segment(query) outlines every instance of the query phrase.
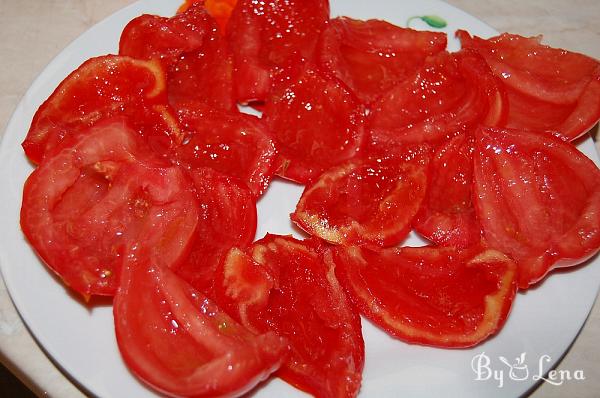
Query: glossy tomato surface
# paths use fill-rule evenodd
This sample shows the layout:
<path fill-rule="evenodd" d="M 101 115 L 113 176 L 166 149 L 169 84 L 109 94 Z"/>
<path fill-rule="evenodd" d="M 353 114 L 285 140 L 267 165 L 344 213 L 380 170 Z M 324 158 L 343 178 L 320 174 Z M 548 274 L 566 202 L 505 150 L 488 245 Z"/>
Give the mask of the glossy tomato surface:
<path fill-rule="evenodd" d="M 415 73 L 425 62 L 426 58 L 446 49 L 447 39 L 445 33 L 419 31 L 399 27 L 383 20 L 357 20 L 346 17 L 338 17 L 330 21 L 320 38 L 317 53 L 318 64 L 345 83 L 361 101 L 367 104 L 372 102 L 392 87 Z"/>
<path fill-rule="evenodd" d="M 594 163 L 571 144 L 549 134 L 508 129 L 480 128 L 476 134 L 474 160 L 474 174 L 475 206 L 485 238 L 490 246 L 500 250 L 513 257 L 519 267 L 519 288 L 526 288 L 542 279 L 552 268 L 579 264 L 597 252 L 600 247 L 600 171 Z"/>
<path fill-rule="evenodd" d="M 295 223 L 310 234 L 335 244 L 350 245 L 391 246 L 398 244 L 407 236 L 417 213 L 425 196 L 428 183 L 429 148 L 425 146 L 402 158 L 363 158 L 352 160 L 327 170 L 311 185 L 307 186 L 291 217 Z"/>
<path fill-rule="evenodd" d="M 163 394 L 174 397 L 225 397 L 240 396 L 268 377 L 284 360 L 287 348 L 283 339 L 270 332 L 260 335 L 254 335 L 236 322 L 202 294 L 188 284 L 160 261 L 148 260 L 142 247 L 128 252 L 119 289 L 114 300 L 115 331 L 119 348 L 125 361 L 134 374 L 143 381 Z"/>
<path fill-rule="evenodd" d="M 198 222 L 198 205 L 190 182 L 179 168 L 157 158 L 144 144 L 135 131 L 128 127 L 124 119 L 110 119 L 99 123 L 51 157 L 43 161 L 25 182 L 21 212 L 21 226 L 29 242 L 51 270 L 60 276 L 65 284 L 86 297 L 90 295 L 114 295 L 117 288 L 124 247 L 147 229 L 154 229 L 158 235 L 142 244 L 152 248 L 151 255 L 160 257 L 174 265 L 185 257 Z"/>
<path fill-rule="evenodd" d="M 362 338 L 360 318 L 346 297 L 334 274 L 334 268 L 325 265 L 322 255 L 322 249 L 316 241 L 300 241 L 288 236 L 268 235 L 244 251 L 236 249 L 230 251 L 222 268 L 218 303 L 250 329 L 263 332 L 271 329 L 288 340 L 291 348 L 291 355 L 276 375 L 299 388 L 318 397 L 355 397 L 360 387 L 364 362 L 364 343 Z"/>
<path fill-rule="evenodd" d="M 372 251 L 358 247 L 342 246 L 333 249 L 332 259 L 338 276 L 362 314 L 393 336 L 410 343 L 453 348 L 474 346 L 500 329 L 506 319 L 516 292 L 517 267 L 512 260 L 500 252 L 476 246 L 468 249 L 426 247 L 414 248 L 408 247 Z"/>

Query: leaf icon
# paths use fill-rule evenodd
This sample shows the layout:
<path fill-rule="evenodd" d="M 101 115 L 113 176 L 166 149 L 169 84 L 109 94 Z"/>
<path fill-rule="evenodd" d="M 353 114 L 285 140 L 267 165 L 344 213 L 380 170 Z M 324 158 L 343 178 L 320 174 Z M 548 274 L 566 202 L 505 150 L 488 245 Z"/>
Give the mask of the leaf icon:
<path fill-rule="evenodd" d="M 414 16 L 408 19 L 406 23 L 408 27 L 412 21 L 416 19 L 420 19 L 424 22 L 431 27 L 440 29 L 444 28 L 448 25 L 447 24 L 446 20 L 439 16 L 435 15 L 425 15 L 421 16 Z"/>

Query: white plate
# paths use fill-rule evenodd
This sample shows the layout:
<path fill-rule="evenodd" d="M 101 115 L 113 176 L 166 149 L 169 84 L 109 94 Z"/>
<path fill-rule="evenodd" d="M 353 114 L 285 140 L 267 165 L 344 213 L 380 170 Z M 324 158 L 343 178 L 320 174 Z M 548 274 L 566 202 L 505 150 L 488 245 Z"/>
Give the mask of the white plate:
<path fill-rule="evenodd" d="M 0 193 L 0 257 L 3 276 L 14 303 L 29 329 L 46 352 L 67 375 L 92 394 L 103 397 L 145 397 L 155 395 L 130 374 L 120 358 L 114 335 L 111 307 L 107 305 L 88 308 L 74 298 L 40 262 L 25 240 L 19 227 L 19 215 L 23 183 L 32 169 L 20 146 L 35 111 L 64 77 L 89 57 L 116 52 L 121 30 L 129 20 L 143 13 L 172 15 L 182 0 L 156 1 L 144 0 L 122 9 L 84 33 L 53 60 L 32 85 L 17 108 L 6 130 L 0 154 L 0 175 L 2 189 Z M 549 370 L 566 351 L 585 321 L 597 294 L 600 277 L 600 260 L 596 259 L 575 270 L 550 276 L 540 286 L 518 295 L 506 326 L 496 337 L 472 349 L 444 350 L 405 344 L 392 339 L 368 322 L 363 320 L 363 329 L 366 345 L 366 363 L 361 396 L 452 397 L 509 397 L 521 395 L 535 385 L 541 359 L 544 371 Z M 451 51 L 459 47 L 452 33 L 460 27 L 482 37 L 497 34 L 493 29 L 471 16 L 443 2 L 432 0 L 411 2 L 383 0 L 331 0 L 332 15 L 345 15 L 362 19 L 375 18 L 386 19 L 403 27 L 410 16 L 437 15 L 446 19 Z M 259 218 L 257 237 L 262 237 L 267 231 L 280 234 L 295 234 L 288 217 L 301 193 L 300 187 L 276 180 L 258 204 Z M 490 370 L 503 371 L 503 386 L 496 380 L 477 380 L 472 368 L 472 357 L 483 352 L 490 358 Z M 291 397 L 304 395 L 275 378 L 256 393 L 256 397 Z M 526 353 L 525 364 L 529 366 L 529 375 L 524 381 L 512 380 L 525 375 L 516 370 L 511 379 L 508 367 L 499 360 L 500 355 L 512 363 L 522 353 Z M 580 149 L 598 163 L 598 158 L 590 138 L 580 145 Z M 413 20 L 411 27 L 429 28 L 420 20 Z M 418 244 L 416 237 L 408 244 Z"/>

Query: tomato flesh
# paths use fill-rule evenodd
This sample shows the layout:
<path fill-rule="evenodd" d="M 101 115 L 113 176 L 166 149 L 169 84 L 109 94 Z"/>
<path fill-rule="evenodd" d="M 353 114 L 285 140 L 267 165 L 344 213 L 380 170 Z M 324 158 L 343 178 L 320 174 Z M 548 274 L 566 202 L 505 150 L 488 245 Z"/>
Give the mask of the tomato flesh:
<path fill-rule="evenodd" d="M 30 243 L 48 266 L 63 279 L 64 283 L 86 297 L 93 295 L 114 295 L 117 288 L 124 245 L 149 227 L 157 232 L 154 238 L 144 243 L 153 247 L 153 254 L 175 264 L 185 257 L 198 221 L 197 203 L 189 181 L 178 168 L 156 158 L 123 119 L 111 119 L 96 125 L 74 142 L 40 164 L 25 182 L 21 212 L 21 226 Z"/>
<path fill-rule="evenodd" d="M 465 135 L 459 135 L 441 145 L 436 151 L 431 162 L 428 192 L 414 226 L 415 230 L 428 239 L 438 245 L 462 247 L 468 247 L 478 243 L 481 239 L 481 228 L 477 220 L 473 203 L 473 138 Z"/>
<path fill-rule="evenodd" d="M 434 144 L 438 144 L 453 136 L 470 131 L 479 124 L 492 126 L 504 124 L 507 116 L 506 94 L 499 80 L 493 76 L 484 59 L 474 51 L 462 51 L 454 54 L 442 52 L 428 59 L 423 67 L 414 75 L 391 89 L 373 104 L 368 123 L 372 145 L 386 147 L 392 145 L 424 142 Z"/>
<path fill-rule="evenodd" d="M 507 126 L 512 128 L 523 129 L 545 130 L 558 133 L 569 140 L 575 139 L 590 129 L 600 118 L 600 62 L 587 56 L 551 47 L 541 44 L 541 37 L 529 38 L 507 33 L 485 40 L 471 35 L 465 31 L 460 30 L 456 33 L 464 48 L 474 49 L 484 56 L 495 75 L 501 78 L 508 91 L 509 111 Z"/>
<path fill-rule="evenodd" d="M 329 4 L 327 0 L 271 0 L 258 2 L 253 0 L 239 0 L 234 8 L 228 23 L 228 39 L 233 52 L 234 66 L 234 83 L 237 101 L 246 104 L 253 101 L 264 101 L 269 93 L 271 82 L 271 74 L 284 65 L 292 59 L 301 62 L 312 59 L 317 41 L 329 18 Z"/>
<path fill-rule="evenodd" d="M 255 201 L 252 194 L 242 183 L 208 168 L 200 168 L 189 171 L 197 193 L 200 211 L 198 225 L 195 235 L 196 237 L 187 260 L 175 269 L 177 274 L 191 284 L 194 288 L 210 297 L 213 297 L 213 285 L 218 266 L 229 249 L 235 246 L 243 248 L 252 243 L 256 230 L 256 222 L 257 218 Z"/>
<path fill-rule="evenodd" d="M 516 292 L 516 265 L 512 260 L 498 251 L 476 247 L 465 249 L 427 247 L 415 248 L 386 249 L 375 251 L 357 247 L 339 247 L 333 249 L 333 260 L 337 275 L 356 305 L 365 316 L 394 337 L 410 343 L 456 348 L 476 345 L 500 329 L 506 319 Z"/>
<path fill-rule="evenodd" d="M 306 188 L 292 216 L 292 220 L 311 235 L 317 236 L 331 243 L 349 245 L 389 246 L 397 244 L 405 238 L 411 229 L 411 224 L 418 211 L 425 196 L 428 177 L 428 150 L 424 149 L 425 154 L 417 152 L 416 158 L 406 159 L 395 158 L 382 160 L 378 158 L 356 159 L 330 169 L 321 175 L 318 180 Z"/>
<path fill-rule="evenodd" d="M 277 85 L 266 104 L 264 118 L 275 138 L 279 156 L 277 174 L 285 178 L 302 183 L 306 183 L 321 174 L 324 170 L 358 154 L 364 142 L 364 108 L 352 94 L 334 78 L 328 77 L 313 69 L 307 68 L 300 72 L 289 82 Z"/>
<path fill-rule="evenodd" d="M 405 29 L 381 20 L 357 20 L 346 17 L 339 17 L 331 20 L 321 36 L 318 48 L 318 59 L 319 65 L 348 85 L 357 97 L 365 103 L 371 103 L 397 83 L 412 75 L 424 64 L 427 57 L 445 50 L 447 42 L 446 34 Z"/>
<path fill-rule="evenodd" d="M 325 266 L 319 246 L 313 241 L 299 241 L 290 237 L 268 235 L 244 251 L 232 249 L 223 263 L 218 301 L 225 309 L 250 329 L 263 332 L 271 329 L 288 340 L 291 347 L 291 355 L 276 375 L 299 388 L 318 397 L 355 397 L 360 387 L 362 370 L 364 362 L 364 344 L 361 332 L 360 318 L 349 302 L 335 277 L 333 267 Z"/>
<path fill-rule="evenodd" d="M 237 323 L 201 293 L 194 289 L 165 265 L 154 263 L 138 251 L 127 256 L 119 289 L 114 300 L 115 331 L 119 348 L 127 365 L 137 377 L 163 394 L 174 397 L 224 397 L 239 396 L 250 390 L 279 367 L 287 351 L 285 342 L 272 332 L 254 335 Z"/>
<path fill-rule="evenodd" d="M 595 164 L 572 145 L 554 136 L 538 132 L 507 129 L 480 128 L 477 132 L 474 157 L 474 174 L 475 206 L 486 240 L 490 246 L 501 250 L 514 258 L 519 267 L 519 288 L 526 288 L 542 279 L 552 268 L 578 264 L 591 256 L 600 249 L 600 171 Z"/>
<path fill-rule="evenodd" d="M 202 107 L 186 106 L 179 111 L 179 117 L 182 126 L 187 135 L 185 143 L 174 150 L 174 157 L 179 164 L 190 169 L 205 167 L 210 167 L 222 173 L 240 180 L 247 185 L 255 197 L 262 195 L 270 183 L 274 170 L 276 151 L 271 135 L 262 121 L 254 116 L 239 113 L 219 112 L 214 111 L 206 113 L 202 112 Z"/>

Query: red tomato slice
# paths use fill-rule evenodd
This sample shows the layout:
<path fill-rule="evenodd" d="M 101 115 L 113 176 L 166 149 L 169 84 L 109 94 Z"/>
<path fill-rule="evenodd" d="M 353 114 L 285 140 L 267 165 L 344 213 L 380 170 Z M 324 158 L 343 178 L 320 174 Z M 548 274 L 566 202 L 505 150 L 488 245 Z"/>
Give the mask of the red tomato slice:
<path fill-rule="evenodd" d="M 133 130 L 126 126 L 123 119 L 101 122 L 52 157 L 46 159 L 30 176 L 25 183 L 21 213 L 21 226 L 30 243 L 48 266 L 63 279 L 64 283 L 83 295 L 113 295 L 117 287 L 123 247 L 145 229 L 154 229 L 157 234 L 154 239 L 143 242 L 154 249 L 152 253 L 173 265 L 186 256 L 198 221 L 198 211 L 196 199 L 189 181 L 178 168 L 153 156 Z"/>
<path fill-rule="evenodd" d="M 299 226 L 313 236 L 317 236 L 331 243 L 348 245 L 392 246 L 397 244 L 405 238 L 410 231 L 412 222 L 418 211 L 425 196 L 428 177 L 428 149 L 420 148 L 421 153 L 416 152 L 413 159 L 356 159 L 330 169 L 323 173 L 316 182 L 306 188 L 291 218 Z"/>
<path fill-rule="evenodd" d="M 427 60 L 424 67 L 415 75 L 394 87 L 379 100 L 373 104 L 368 126 L 371 134 L 371 141 L 377 146 L 387 147 L 396 143 L 419 143 L 424 142 L 436 144 L 460 133 L 465 132 L 480 124 L 492 126 L 503 125 L 506 119 L 507 109 L 504 89 L 500 81 L 493 76 L 484 59 L 473 51 L 462 51 L 454 54 L 443 52 Z"/>
<path fill-rule="evenodd" d="M 496 76 L 500 77 L 506 86 L 509 96 L 509 113 L 507 125 L 514 128 L 545 130 L 558 133 L 569 140 L 579 137 L 592 127 L 600 118 L 600 62 L 584 55 L 550 47 L 541 44 L 541 36 L 530 38 L 505 33 L 487 40 L 471 36 L 466 31 L 458 30 L 457 35 L 464 47 L 474 49 L 484 56 Z"/>
<path fill-rule="evenodd" d="M 320 66 L 349 86 L 357 97 L 365 103 L 371 103 L 396 84 L 414 74 L 424 64 L 427 57 L 445 50 L 447 43 L 446 34 L 405 29 L 381 20 L 356 20 L 346 17 L 339 17 L 331 20 L 321 36 L 318 48 L 318 61 Z"/>
<path fill-rule="evenodd" d="M 139 253 L 128 257 L 125 263 L 120 286 L 114 300 L 114 315 L 117 341 L 124 361 L 136 376 L 163 394 L 174 397 L 226 397 L 239 396 L 250 390 L 280 366 L 287 351 L 285 342 L 271 331 L 256 337 L 232 319 L 201 293 L 195 290 L 167 267 L 139 257 Z"/>
<path fill-rule="evenodd" d="M 234 66 L 234 78 L 236 97 L 238 101 L 245 104 L 254 101 L 264 101 L 270 89 L 271 83 L 271 74 L 278 68 L 288 63 L 291 58 L 302 63 L 302 59 L 312 59 L 318 38 L 329 18 L 329 7 L 328 0 L 268 0 L 258 2 L 254 0 L 239 0 L 232 13 L 228 25 L 228 38 L 233 52 Z"/>
<path fill-rule="evenodd" d="M 458 135 L 439 147 L 433 157 L 430 167 L 431 171 L 427 194 L 414 226 L 415 230 L 428 239 L 438 245 L 461 247 L 468 247 L 479 243 L 481 239 L 481 228 L 477 220 L 473 203 L 473 152 L 474 148 L 472 138 L 465 135 Z"/>
<path fill-rule="evenodd" d="M 211 297 L 213 296 L 213 284 L 217 268 L 227 252 L 233 247 L 245 247 L 252 243 L 256 230 L 257 215 L 255 202 L 252 194 L 244 185 L 209 168 L 198 168 L 190 171 L 198 197 L 200 213 L 195 241 L 188 259 L 175 269 L 177 274 L 187 281 L 197 290 Z"/>
<path fill-rule="evenodd" d="M 346 297 L 334 274 L 334 267 L 324 265 L 321 249 L 315 241 L 299 241 L 290 237 L 268 235 L 249 248 L 246 254 L 238 249 L 232 249 L 224 262 L 217 287 L 218 303 L 251 330 L 263 331 L 272 330 L 289 341 L 292 355 L 276 374 L 291 384 L 318 397 L 355 397 L 359 391 L 364 360 L 364 343 L 362 338 L 360 318 Z"/>
<path fill-rule="evenodd" d="M 490 246 L 503 251 L 514 258 L 519 267 L 519 288 L 526 288 L 542 279 L 552 268 L 579 264 L 600 250 L 600 171 L 595 164 L 572 145 L 548 134 L 507 129 L 480 128 L 477 132 L 474 157 L 474 172 L 475 206 L 485 238 Z"/>
<path fill-rule="evenodd" d="M 166 102 L 166 89 L 165 76 L 160 64 L 155 61 L 143 61 L 121 56 L 108 55 L 89 59 L 66 78 L 40 107 L 34 116 L 32 123 L 26 138 L 22 145 L 29 159 L 35 163 L 41 162 L 46 152 L 57 146 L 65 137 L 77 134 L 107 117 L 122 115 L 129 117 L 133 127 L 150 141 L 157 141 L 152 146 L 160 152 L 172 142 L 178 142 L 181 134 L 176 125 L 169 123 L 167 119 L 174 119 Z"/>
<path fill-rule="evenodd" d="M 476 345 L 498 331 L 504 324 L 516 292 L 516 280 L 517 268 L 514 262 L 505 255 L 495 250 L 473 247 L 469 249 L 439 248 L 432 247 L 389 249 L 373 251 L 356 247 L 340 247 L 332 249 L 333 255 L 325 257 L 336 270 L 336 274 L 356 305 L 365 316 L 393 336 L 410 343 L 456 348 Z"/>
<path fill-rule="evenodd" d="M 218 25 L 221 32 L 226 32 L 227 23 L 234 8 L 238 0 L 185 0 L 183 4 L 178 8 L 177 13 L 182 13 L 186 11 L 194 4 L 198 3 L 203 4 L 208 13 L 214 18 Z"/>
<path fill-rule="evenodd" d="M 319 175 L 325 170 L 354 156 L 359 152 L 364 141 L 364 108 L 352 94 L 336 79 L 322 74 L 314 69 L 306 68 L 289 82 L 278 84 L 267 102 L 263 116 L 267 125 L 274 134 L 279 155 L 277 174 L 285 178 L 305 184 Z"/>
<path fill-rule="evenodd" d="M 261 120 L 253 116 L 239 113 L 215 112 L 203 113 L 202 107 L 196 107 L 192 104 L 182 107 L 179 113 L 182 126 L 189 134 L 184 143 L 174 151 L 175 158 L 180 165 L 192 169 L 203 167 L 210 167 L 222 173 L 239 179 L 249 187 L 255 197 L 259 197 L 266 189 L 270 182 L 274 171 L 275 147 L 270 134 Z"/>

